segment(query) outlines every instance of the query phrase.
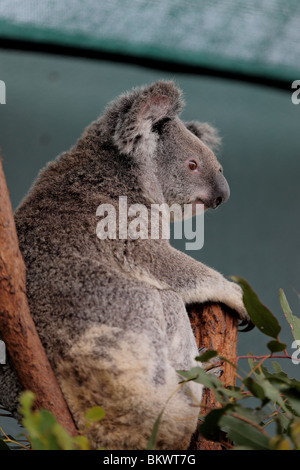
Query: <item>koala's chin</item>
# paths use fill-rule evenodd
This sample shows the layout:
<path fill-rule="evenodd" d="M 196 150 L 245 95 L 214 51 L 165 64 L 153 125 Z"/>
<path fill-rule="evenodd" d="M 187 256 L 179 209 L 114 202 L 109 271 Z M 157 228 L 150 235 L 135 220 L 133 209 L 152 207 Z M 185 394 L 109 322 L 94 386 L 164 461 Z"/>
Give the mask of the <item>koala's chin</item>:
<path fill-rule="evenodd" d="M 193 215 L 200 215 L 204 212 L 206 212 L 209 208 L 210 207 L 201 200 L 203 199 L 198 198 L 192 203 L 193 211 Z"/>

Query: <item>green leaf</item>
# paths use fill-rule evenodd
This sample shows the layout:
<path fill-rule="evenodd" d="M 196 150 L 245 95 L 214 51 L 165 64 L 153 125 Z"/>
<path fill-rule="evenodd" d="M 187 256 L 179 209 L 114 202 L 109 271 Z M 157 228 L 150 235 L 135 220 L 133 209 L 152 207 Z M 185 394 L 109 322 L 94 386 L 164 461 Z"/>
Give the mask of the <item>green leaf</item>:
<path fill-rule="evenodd" d="M 53 437 L 52 441 L 54 442 L 53 447 L 49 448 L 56 449 L 54 448 L 65 450 L 70 450 L 74 449 L 73 437 L 58 423 L 56 421 L 51 430 L 51 438 L 53 435 Z"/>
<path fill-rule="evenodd" d="M 251 377 L 249 377 L 245 379 L 244 378 L 243 382 L 251 393 L 252 393 L 252 395 L 262 400 L 266 399 L 265 398 L 264 388 Z"/>
<path fill-rule="evenodd" d="M 223 415 L 228 411 L 234 407 L 234 405 L 229 404 L 221 408 L 215 409 L 209 412 L 205 417 L 202 423 L 199 427 L 199 430 L 202 436 L 209 440 L 216 441 L 220 441 L 220 434 L 221 430 L 218 423 Z"/>
<path fill-rule="evenodd" d="M 281 371 L 277 373 L 273 374 L 269 373 L 267 369 L 262 365 L 260 367 L 260 371 L 257 367 L 254 371 L 255 364 L 252 359 L 249 359 L 249 364 L 258 384 L 263 388 L 264 394 L 266 398 L 280 406 L 284 411 L 289 412 L 284 400 L 281 395 L 281 389 L 286 388 L 286 384 L 291 385 L 292 381 L 286 374 Z M 295 389 L 297 386 L 295 383 Z"/>
<path fill-rule="evenodd" d="M 50 431 L 51 431 L 56 422 L 56 420 L 52 413 L 47 410 L 43 409 L 39 410 L 36 416 L 40 417 L 37 421 L 37 431 L 41 434 L 45 434 Z"/>
<path fill-rule="evenodd" d="M 87 410 L 86 415 L 85 413 L 85 418 L 89 423 L 94 422 L 96 422 L 102 420 L 105 416 L 106 414 L 104 409 L 99 406 L 94 406 Z"/>
<path fill-rule="evenodd" d="M 284 292 L 283 289 L 279 289 L 279 293 L 280 303 L 283 311 L 287 320 L 290 325 L 292 334 L 295 340 L 298 341 L 300 340 L 300 318 L 299 318 L 294 315 L 293 315 L 291 310 Z M 300 344 L 298 344 L 298 348 L 300 349 Z"/>
<path fill-rule="evenodd" d="M 296 449 L 299 450 L 300 448 L 300 420 L 299 420 L 295 422 L 294 422 L 290 428 L 290 436 L 296 446 Z"/>
<path fill-rule="evenodd" d="M 260 408 L 249 408 L 241 406 L 240 405 L 238 409 L 237 407 L 237 412 L 239 416 L 246 418 L 247 420 L 259 425 L 263 425 L 261 426 L 263 427 L 265 421 L 268 417 L 268 415 L 265 410 L 264 410 Z"/>
<path fill-rule="evenodd" d="M 246 422 L 236 417 L 232 416 L 223 416 L 220 421 L 220 426 L 225 427 L 229 437 L 235 444 L 245 446 L 254 450 L 270 450 L 270 438 L 262 432 L 257 428 Z"/>
<path fill-rule="evenodd" d="M 268 399 L 274 403 L 278 404 L 284 411 L 288 412 L 288 409 L 283 398 L 282 397 L 279 390 L 275 387 L 274 387 L 272 383 L 266 379 L 262 379 L 259 384 L 263 387 L 265 395 Z"/>
<path fill-rule="evenodd" d="M 272 450 L 292 450 L 290 440 L 279 435 L 277 435 L 271 439 L 270 444 Z"/>
<path fill-rule="evenodd" d="M 287 345 L 278 341 L 274 340 L 271 340 L 271 341 L 267 343 L 267 346 L 271 352 L 272 353 L 279 352 L 285 350 Z"/>
<path fill-rule="evenodd" d="M 268 380 L 274 385 L 278 384 L 279 388 L 280 389 L 289 387 L 298 390 L 300 393 L 300 381 L 294 378 L 290 378 L 280 367 L 278 364 L 274 367 L 276 367 L 276 372 L 272 373 L 267 370 L 265 366 L 261 365 L 261 369 L 266 379 Z M 275 363 L 273 363 L 273 369 Z"/>
<path fill-rule="evenodd" d="M 155 447 L 158 430 L 160 423 L 164 410 L 165 409 L 163 409 L 158 416 L 154 424 L 151 435 L 148 442 L 146 450 L 155 450 Z"/>
<path fill-rule="evenodd" d="M 81 450 L 90 450 L 90 445 L 88 440 L 85 436 L 81 435 L 79 435 L 74 437 L 73 438 L 73 442 L 76 446 L 77 447 Z"/>
<path fill-rule="evenodd" d="M 288 430 L 290 424 L 290 420 L 286 413 L 282 412 L 277 412 L 274 418 L 274 422 L 276 423 L 277 427 L 277 434 L 279 434 L 281 435 Z"/>
<path fill-rule="evenodd" d="M 226 396 L 235 400 L 238 400 L 243 399 L 244 396 L 239 387 L 232 386 L 228 386 L 224 387 L 220 388 L 218 392 L 224 396 Z"/>
<path fill-rule="evenodd" d="M 211 359 L 217 356 L 219 356 L 218 355 L 217 351 L 211 350 L 207 350 L 202 355 L 195 357 L 196 361 L 205 362 L 207 362 Z"/>
<path fill-rule="evenodd" d="M 195 367 L 188 371 L 184 371 L 178 370 L 177 372 L 184 377 L 189 380 L 192 380 L 205 386 L 206 387 L 214 389 L 223 388 L 223 384 L 222 383 L 218 378 L 211 374 L 209 374 L 203 369 L 199 367 Z"/>
<path fill-rule="evenodd" d="M 272 363 L 273 368 L 276 374 L 277 373 L 282 373 L 283 371 L 283 370 L 281 366 L 278 362 L 274 361 Z"/>
<path fill-rule="evenodd" d="M 240 277 L 232 276 L 231 278 L 241 286 L 243 290 L 243 300 L 247 311 L 251 319 L 254 324 L 260 331 L 266 335 L 277 339 L 279 333 L 281 328 L 276 318 L 266 306 L 262 304 L 257 295 L 247 281 Z"/>
<path fill-rule="evenodd" d="M 220 403 L 225 404 L 231 399 L 242 399 L 243 395 L 238 387 L 225 387 L 223 383 L 216 377 L 212 374 L 208 372 L 204 369 L 199 367 L 195 367 L 188 371 L 176 371 L 181 375 L 182 375 L 188 380 L 193 380 L 194 382 L 202 384 L 205 387 L 213 390 L 216 398 Z"/>
<path fill-rule="evenodd" d="M 0 440 L 0 450 L 11 450 L 9 446 L 1 439 Z"/>
<path fill-rule="evenodd" d="M 20 412 L 25 415 L 29 415 L 27 414 L 30 413 L 35 399 L 35 396 L 33 392 L 29 391 L 26 391 L 22 393 L 19 400 L 20 404 Z"/>
<path fill-rule="evenodd" d="M 283 394 L 284 394 L 286 398 L 287 396 L 288 402 L 297 416 L 300 416 L 300 393 L 299 391 L 295 389 L 290 388 L 285 390 L 284 390 Z"/>

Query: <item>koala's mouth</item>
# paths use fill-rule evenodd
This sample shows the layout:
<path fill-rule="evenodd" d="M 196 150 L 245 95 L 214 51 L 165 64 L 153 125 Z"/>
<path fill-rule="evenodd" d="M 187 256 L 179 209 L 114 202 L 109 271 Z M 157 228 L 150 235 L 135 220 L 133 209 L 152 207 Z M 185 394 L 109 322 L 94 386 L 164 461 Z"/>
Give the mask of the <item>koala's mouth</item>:
<path fill-rule="evenodd" d="M 195 199 L 191 199 L 185 203 L 189 205 L 191 210 L 192 211 L 188 213 L 192 216 L 199 215 L 202 213 L 203 213 L 202 208 L 204 205 L 204 212 L 211 208 L 211 206 L 201 198 L 197 197 Z M 200 205 L 202 206 L 200 209 Z"/>
<path fill-rule="evenodd" d="M 202 204 L 200 205 L 204 205 L 204 211 L 208 210 L 209 208 L 209 207 L 202 199 L 198 198 L 196 199 L 194 199 L 196 200 L 192 202 L 193 208 L 193 214 L 196 214 L 197 212 L 197 205 Z"/>

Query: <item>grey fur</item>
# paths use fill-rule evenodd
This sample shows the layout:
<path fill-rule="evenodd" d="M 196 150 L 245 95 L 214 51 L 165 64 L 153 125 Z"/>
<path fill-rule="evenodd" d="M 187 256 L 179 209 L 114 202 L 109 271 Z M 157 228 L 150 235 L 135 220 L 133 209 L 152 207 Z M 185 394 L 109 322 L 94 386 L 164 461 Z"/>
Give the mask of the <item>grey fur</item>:
<path fill-rule="evenodd" d="M 216 129 L 207 123 L 200 123 L 196 121 L 192 121 L 190 122 L 185 122 L 186 127 L 198 137 L 206 145 L 212 150 L 215 151 L 219 150 L 221 146 L 222 140 L 218 133 Z"/>
<path fill-rule="evenodd" d="M 217 272 L 171 247 L 168 240 L 98 240 L 95 230 L 97 224 L 96 209 L 100 204 L 109 202 L 118 208 L 118 196 L 127 196 L 128 204 L 141 203 L 150 208 L 151 203 L 183 204 L 200 198 L 209 207 L 215 207 L 218 196 L 225 202 L 230 193 L 220 165 L 211 149 L 219 140 L 209 125 L 193 123 L 190 132 L 178 116 L 183 104 L 181 92 L 173 82 L 160 81 L 124 94 L 108 106 L 103 115 L 89 126 L 75 145 L 42 170 L 27 196 L 16 211 L 15 218 L 21 249 L 27 268 L 27 288 L 29 303 L 40 337 L 77 425 L 83 428 L 85 411 L 91 406 L 100 405 L 106 410 L 106 418 L 97 426 L 91 428 L 89 436 L 95 447 L 100 446 L 110 449 L 145 449 L 156 418 L 178 385 L 180 379 L 175 370 L 193 368 L 197 350 L 185 305 L 191 303 L 209 301 L 223 302 L 236 311 L 242 320 L 246 315 L 240 288 Z M 201 393 L 201 385 L 189 383 L 179 389 L 168 402 L 159 429 L 157 449 L 186 449 L 196 426 L 198 409 Z M 20 388 L 9 364 L 0 369 L 0 402 L 15 413 Z M 201 171 L 197 174 L 189 173 L 185 161 L 190 158 L 198 160 Z M 198 128 L 201 138 L 196 137 Z"/>

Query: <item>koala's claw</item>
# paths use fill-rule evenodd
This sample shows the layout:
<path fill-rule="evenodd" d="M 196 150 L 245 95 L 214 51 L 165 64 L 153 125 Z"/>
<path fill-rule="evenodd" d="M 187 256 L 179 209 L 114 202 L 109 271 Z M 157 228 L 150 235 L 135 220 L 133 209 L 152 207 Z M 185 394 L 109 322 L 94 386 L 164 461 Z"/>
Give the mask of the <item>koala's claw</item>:
<path fill-rule="evenodd" d="M 247 327 L 238 331 L 244 332 L 252 330 L 255 326 L 251 320 L 243 302 L 243 291 L 241 287 L 237 284 L 235 282 L 229 281 L 231 286 L 234 290 L 232 291 L 239 297 L 235 298 L 235 306 L 232 307 L 237 313 L 240 319 L 239 327 L 247 325 L 245 326 Z"/>
<path fill-rule="evenodd" d="M 251 321 L 249 317 L 246 317 L 248 318 L 244 318 L 239 324 L 239 327 L 247 325 L 246 326 L 246 327 L 242 329 L 237 330 L 241 332 L 246 332 L 252 330 L 255 326 L 253 322 Z"/>

